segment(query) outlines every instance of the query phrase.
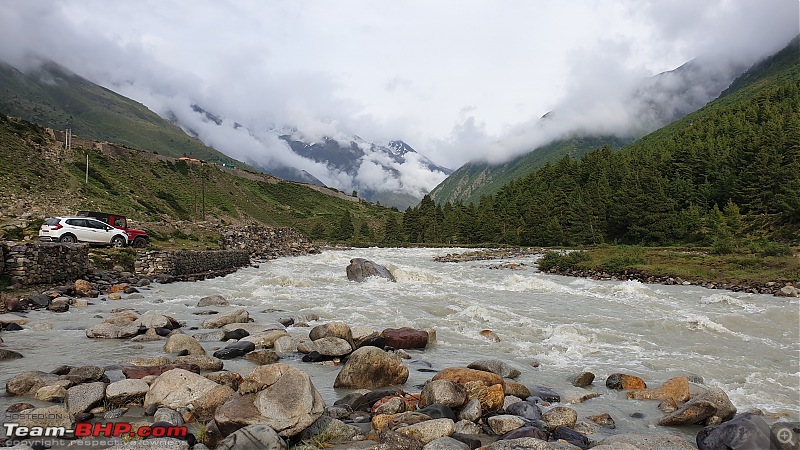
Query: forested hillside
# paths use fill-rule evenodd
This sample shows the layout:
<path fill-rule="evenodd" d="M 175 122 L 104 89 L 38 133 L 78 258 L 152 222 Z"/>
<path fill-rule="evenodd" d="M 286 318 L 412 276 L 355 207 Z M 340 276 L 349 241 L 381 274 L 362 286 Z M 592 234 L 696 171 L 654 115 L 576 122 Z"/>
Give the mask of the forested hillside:
<path fill-rule="evenodd" d="M 41 126 L 0 113 L 0 240 L 4 237 L 6 221 L 14 222 L 18 216 L 26 215 L 38 218 L 74 213 L 78 210 L 100 210 L 125 214 L 147 229 L 148 224 L 186 222 L 206 222 L 212 225 L 260 223 L 266 225 L 295 227 L 314 238 L 368 244 L 395 244 L 400 226 L 400 213 L 396 210 L 368 203 L 330 189 L 281 180 L 271 176 L 197 161 L 185 161 L 147 151 L 107 144 L 90 146 L 91 141 L 81 140 L 68 150 Z"/>
<path fill-rule="evenodd" d="M 463 243 L 490 242 L 529 245 L 573 245 L 607 243 L 658 244 L 697 243 L 714 245 L 722 250 L 739 238 L 797 240 L 800 229 L 800 63 L 798 59 L 798 42 L 795 38 L 787 49 L 750 70 L 721 97 L 700 110 L 645 137 L 617 152 L 605 147 L 591 152 L 578 160 L 566 157 L 504 186 L 496 195 L 483 197 L 478 205 L 448 204 L 438 206 L 429 198 L 405 213 L 404 223 L 409 239 L 420 242 Z"/>

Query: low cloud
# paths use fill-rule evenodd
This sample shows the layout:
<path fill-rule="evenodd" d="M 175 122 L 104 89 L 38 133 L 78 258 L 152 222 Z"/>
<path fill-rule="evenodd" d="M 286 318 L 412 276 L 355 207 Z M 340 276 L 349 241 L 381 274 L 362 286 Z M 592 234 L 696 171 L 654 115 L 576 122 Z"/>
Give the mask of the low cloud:
<path fill-rule="evenodd" d="M 354 174 L 295 155 L 274 131 L 299 130 L 311 142 L 328 137 L 344 143 L 356 135 L 371 143 L 402 139 L 438 163 L 453 169 L 470 160 L 504 161 L 573 133 L 640 135 L 714 97 L 737 71 L 778 50 L 797 33 L 798 3 L 794 0 L 729 1 L 725 0 L 625 0 L 608 5 L 587 1 L 500 2 L 500 6 L 477 0 L 436 3 L 414 0 L 398 5 L 359 0 L 346 3 L 269 3 L 247 0 L 199 3 L 191 8 L 162 1 L 112 2 L 96 0 L 30 0 L 0 3 L 0 41 L 15 44 L 0 46 L 0 58 L 24 69 L 48 58 L 95 82 L 141 102 L 161 115 L 174 114 L 210 145 L 240 160 L 302 169 L 333 187 L 345 190 L 381 186 L 418 195 L 431 189 L 444 177 L 413 155 L 403 163 L 384 164 L 377 155 L 363 158 Z M 652 75 L 680 65 L 697 57 L 694 79 Z M 223 127 L 206 123 L 190 108 L 195 103 L 227 120 Z M 233 120 L 248 129 L 233 129 Z M 400 25 L 387 27 L 385 17 Z M 540 117 L 552 110 L 548 121 Z"/>

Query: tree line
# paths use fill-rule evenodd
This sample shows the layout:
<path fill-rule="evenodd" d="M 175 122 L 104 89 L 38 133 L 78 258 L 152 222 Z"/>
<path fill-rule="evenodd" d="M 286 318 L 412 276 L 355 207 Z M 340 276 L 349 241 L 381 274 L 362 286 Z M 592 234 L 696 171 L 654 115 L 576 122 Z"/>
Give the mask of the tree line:
<path fill-rule="evenodd" d="M 437 204 L 427 195 L 418 206 L 407 209 L 403 217 L 403 231 L 408 242 L 458 244 L 490 243 L 537 246 L 568 246 L 610 243 L 658 245 L 679 244 L 723 245 L 740 238 L 797 240 L 800 226 L 800 79 L 795 68 L 788 78 L 751 89 L 746 95 L 719 100 L 675 123 L 645 137 L 617 152 L 605 147 L 595 150 L 576 160 L 567 156 L 506 185 L 494 195 L 482 197 L 477 204 L 451 203 Z"/>

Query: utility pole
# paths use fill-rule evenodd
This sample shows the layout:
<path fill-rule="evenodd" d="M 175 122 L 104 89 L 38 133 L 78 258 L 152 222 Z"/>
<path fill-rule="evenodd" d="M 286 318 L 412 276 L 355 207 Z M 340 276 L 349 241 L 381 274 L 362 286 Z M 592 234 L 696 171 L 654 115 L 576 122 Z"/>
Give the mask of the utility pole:
<path fill-rule="evenodd" d="M 194 171 L 190 169 L 192 175 L 193 185 L 194 207 L 194 219 L 196 222 L 198 210 L 197 203 L 197 180 Z"/>
<path fill-rule="evenodd" d="M 202 209 L 202 220 L 204 223 L 205 219 L 205 194 L 204 190 L 205 172 L 203 163 L 201 162 L 200 174 L 201 178 L 201 187 Z"/>
<path fill-rule="evenodd" d="M 85 180 L 85 184 L 88 184 L 89 165 L 89 156 L 87 152 L 86 157 L 86 165 Z"/>

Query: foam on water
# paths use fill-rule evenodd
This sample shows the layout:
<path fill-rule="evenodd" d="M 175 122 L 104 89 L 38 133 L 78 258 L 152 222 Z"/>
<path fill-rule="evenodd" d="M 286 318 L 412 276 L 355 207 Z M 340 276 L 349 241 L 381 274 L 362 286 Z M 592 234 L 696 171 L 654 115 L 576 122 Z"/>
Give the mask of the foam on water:
<path fill-rule="evenodd" d="M 519 381 L 529 385 L 544 384 L 559 390 L 572 389 L 567 379 L 581 369 L 594 371 L 599 377 L 625 370 L 657 385 L 677 372 L 692 372 L 704 377 L 708 384 L 723 387 L 740 410 L 759 407 L 767 411 L 799 411 L 800 381 L 798 350 L 800 315 L 800 300 L 737 293 L 713 292 L 694 286 L 647 285 L 634 281 L 603 281 L 547 275 L 533 271 L 488 270 L 485 262 L 446 264 L 432 262 L 433 256 L 466 251 L 451 249 L 355 249 L 344 251 L 325 251 L 321 255 L 278 259 L 222 277 L 195 283 L 156 284 L 142 291 L 143 300 L 97 301 L 88 308 L 71 308 L 68 313 L 29 312 L 31 322 L 52 322 L 54 331 L 3 333 L 6 347 L 23 353 L 25 358 L 3 362 L 0 387 L 13 375 L 28 370 L 51 370 L 61 364 L 114 364 L 125 358 L 162 355 L 163 342 L 143 343 L 143 348 L 133 350 L 127 341 L 86 339 L 84 329 L 100 321 L 95 315 L 107 316 L 113 308 L 126 307 L 164 313 L 197 327 L 208 317 L 193 315 L 196 303 L 204 296 L 218 294 L 228 299 L 232 306 L 212 308 L 223 313 L 245 307 L 256 322 L 273 323 L 280 317 L 321 316 L 311 326 L 333 320 L 380 330 L 405 326 L 437 329 L 437 345 L 412 353 L 413 358 L 430 362 L 436 370 L 485 358 L 500 358 L 524 369 Z M 388 267 L 398 282 L 372 278 L 363 283 L 348 282 L 344 270 L 353 257 L 363 257 Z M 337 398 L 331 384 L 339 368 L 289 361 L 310 373 L 328 403 Z M 604 395 L 605 401 L 575 405 L 582 417 L 600 407 L 625 418 L 637 409 L 639 403 Z M 246 372 L 253 367 L 248 361 L 228 361 L 225 367 Z M 408 387 L 425 382 L 431 375 L 413 370 Z M 488 328 L 499 336 L 500 342 L 491 341 L 479 333 Z M 303 336 L 309 329 L 290 328 L 291 335 Z M 0 410 L 14 401 L 0 397 Z M 535 370 L 528 363 L 535 358 L 542 366 Z M 208 350 L 220 343 L 207 343 Z"/>

